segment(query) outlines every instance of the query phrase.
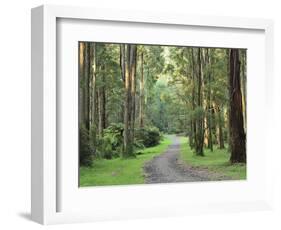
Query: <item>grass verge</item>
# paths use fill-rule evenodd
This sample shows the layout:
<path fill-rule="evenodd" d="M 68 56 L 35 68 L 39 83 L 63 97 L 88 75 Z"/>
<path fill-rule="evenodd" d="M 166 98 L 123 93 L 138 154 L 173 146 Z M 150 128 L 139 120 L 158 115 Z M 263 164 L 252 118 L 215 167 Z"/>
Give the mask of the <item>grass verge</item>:
<path fill-rule="evenodd" d="M 189 146 L 187 137 L 181 137 L 180 142 L 181 146 L 180 151 L 181 159 L 188 164 L 194 167 L 198 167 L 200 168 L 209 170 L 210 172 L 217 173 L 224 176 L 231 178 L 229 179 L 239 180 L 246 179 L 246 164 L 230 164 L 229 160 L 230 158 L 230 153 L 225 149 L 218 149 L 215 145 L 212 153 L 209 149 L 204 149 L 204 156 L 196 156 Z"/>
<path fill-rule="evenodd" d="M 142 154 L 139 155 L 135 158 L 126 159 L 122 159 L 118 158 L 109 160 L 103 159 L 99 159 L 94 161 L 92 167 L 80 167 L 80 187 L 88 186 L 109 185 L 141 184 L 145 183 L 144 182 L 143 167 L 146 162 L 150 160 L 154 157 L 164 152 L 168 147 L 171 143 L 169 136 L 165 136 L 163 140 L 157 146 L 144 149 Z"/>

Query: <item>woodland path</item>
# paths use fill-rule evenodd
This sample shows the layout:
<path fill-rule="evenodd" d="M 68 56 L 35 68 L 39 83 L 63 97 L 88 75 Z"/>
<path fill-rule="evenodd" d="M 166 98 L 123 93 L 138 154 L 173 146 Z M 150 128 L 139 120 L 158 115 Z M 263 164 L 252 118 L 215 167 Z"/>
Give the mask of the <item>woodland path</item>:
<path fill-rule="evenodd" d="M 146 163 L 144 167 L 145 177 L 145 183 L 149 184 L 154 183 L 182 182 L 205 181 L 212 180 L 208 176 L 208 172 L 193 168 L 179 161 L 180 155 L 180 137 L 174 135 L 170 138 L 172 138 L 172 143 L 164 153 L 154 158 L 150 161 Z"/>

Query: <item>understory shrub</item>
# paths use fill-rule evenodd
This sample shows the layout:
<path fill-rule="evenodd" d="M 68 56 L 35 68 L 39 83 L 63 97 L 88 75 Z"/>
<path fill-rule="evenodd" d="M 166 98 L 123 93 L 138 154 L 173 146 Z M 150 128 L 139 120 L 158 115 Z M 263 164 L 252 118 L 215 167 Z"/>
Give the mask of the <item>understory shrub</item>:
<path fill-rule="evenodd" d="M 99 146 L 98 150 L 102 158 L 110 159 L 114 157 L 118 157 L 121 151 L 122 151 L 123 137 L 123 130 L 124 128 L 122 123 L 112 123 L 110 126 L 103 130 L 103 135 L 99 140 Z"/>
<path fill-rule="evenodd" d="M 142 140 L 140 140 L 136 138 L 135 137 L 134 144 L 134 153 L 138 155 L 142 154 L 142 151 L 145 147 Z"/>
<path fill-rule="evenodd" d="M 158 145 L 161 139 L 161 134 L 158 128 L 157 127 L 149 126 L 150 127 L 146 127 L 139 129 L 136 130 L 136 135 L 135 135 L 137 140 L 140 141 L 141 141 L 145 148 L 146 147 L 150 147 Z"/>
<path fill-rule="evenodd" d="M 123 137 L 124 125 L 121 123 L 113 123 L 104 130 L 102 136 L 99 136 L 95 127 L 91 127 L 89 131 L 84 127 L 80 127 L 80 136 L 79 140 L 80 150 L 80 164 L 84 166 L 91 166 L 92 162 L 94 158 L 100 158 L 111 159 L 120 156 L 123 148 Z M 151 126 L 146 127 L 141 129 L 135 129 L 134 148 L 132 155 L 141 154 L 143 149 L 146 147 L 151 147 L 159 144 L 161 138 L 161 134 L 158 128 Z"/>

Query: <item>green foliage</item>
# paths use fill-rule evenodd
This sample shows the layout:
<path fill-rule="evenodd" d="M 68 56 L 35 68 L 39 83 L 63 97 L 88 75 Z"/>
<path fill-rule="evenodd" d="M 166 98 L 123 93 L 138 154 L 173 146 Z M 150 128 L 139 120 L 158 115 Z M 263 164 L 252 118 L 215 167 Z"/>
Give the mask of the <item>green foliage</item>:
<path fill-rule="evenodd" d="M 90 142 L 91 146 L 96 148 L 96 156 L 101 158 L 110 159 L 120 157 L 123 145 L 123 135 L 124 125 L 121 123 L 112 123 L 110 126 L 103 130 L 103 136 L 98 136 L 95 132 L 94 128 L 90 130 L 91 135 Z M 161 134 L 158 128 L 154 127 L 146 127 L 142 129 L 136 129 L 134 144 L 134 154 L 141 154 L 143 149 L 146 147 L 151 147 L 159 144 L 161 139 Z"/>
<path fill-rule="evenodd" d="M 138 45 L 135 86 L 136 100 L 134 100 L 135 132 L 134 140 L 129 142 L 130 150 L 126 152 L 138 157 L 144 155 L 147 147 L 156 146 L 161 142 L 161 132 L 173 134 L 187 134 L 191 137 L 197 137 L 196 133 L 199 129 L 197 122 L 210 117 L 212 141 L 217 142 L 217 126 L 221 125 L 225 141 L 228 137 L 228 124 L 226 111 L 229 103 L 228 84 L 228 73 L 227 66 L 228 58 L 227 49 L 180 47 L 145 45 Z M 95 43 L 96 52 L 95 59 L 95 70 L 90 70 L 87 78 L 83 77 L 79 78 L 81 93 L 88 87 L 89 93 L 90 111 L 82 110 L 90 115 L 94 114 L 95 124 L 91 126 L 88 132 L 83 126 L 80 130 L 79 144 L 80 148 L 80 164 L 84 166 L 90 166 L 93 158 L 96 169 L 85 169 L 97 174 L 99 167 L 107 169 L 112 162 L 113 167 L 125 167 L 123 162 L 131 162 L 119 159 L 123 149 L 124 111 L 125 105 L 125 87 L 122 69 L 122 56 L 121 52 L 122 44 Z M 199 166 L 203 162 L 204 167 L 213 167 L 213 162 L 225 161 L 225 155 L 215 149 L 211 156 L 207 149 L 204 161 L 188 154 L 184 156 L 196 165 L 197 159 Z M 98 134 L 97 127 L 100 120 L 105 121 L 106 129 L 102 130 L 102 134 Z M 99 119 L 100 108 L 104 109 L 105 118 Z M 106 97 L 104 102 L 99 102 L 101 90 Z M 134 180 L 134 175 L 129 173 L 126 183 Z M 246 66 L 246 52 L 239 52 L 245 59 L 242 65 Z M 122 169 L 114 169 L 113 174 L 122 174 Z M 137 129 L 141 120 L 141 125 L 147 125 L 142 129 Z M 127 170 L 135 170 L 134 166 L 128 166 Z M 225 169 L 219 164 L 213 168 Z M 204 124 L 200 131 L 209 127 Z M 246 69 L 244 69 L 244 77 L 246 81 Z M 200 77 L 200 70 L 202 70 L 202 76 Z M 92 106 L 93 101 L 97 106 Z M 131 111 L 133 107 L 129 106 Z M 112 159 L 108 161 L 104 159 Z"/>
<path fill-rule="evenodd" d="M 114 123 L 121 122 L 123 118 L 119 115 L 121 112 L 122 106 L 120 106 L 123 102 L 124 84 L 121 76 L 120 61 L 120 44 L 114 44 L 96 43 L 97 55 L 96 85 L 96 91 L 102 87 L 106 87 L 106 106 L 107 118 L 108 124 Z"/>
<path fill-rule="evenodd" d="M 115 150 L 122 145 L 123 141 L 123 135 L 124 125 L 121 123 L 112 123 L 110 126 L 105 129 L 104 130 L 104 137 L 109 138 L 110 140 L 111 145 L 112 143 L 112 148 Z"/>
<path fill-rule="evenodd" d="M 147 127 L 139 129 L 136 132 L 136 138 L 138 143 L 138 140 L 141 144 L 142 143 L 144 147 L 150 147 L 158 145 L 161 139 L 161 134 L 158 128 L 157 127 L 153 127 L 149 126 L 151 127 Z"/>
<path fill-rule="evenodd" d="M 113 143 L 115 140 L 114 141 L 114 136 L 110 134 L 107 135 L 101 138 L 101 144 L 99 152 L 100 152 L 102 157 L 106 159 L 110 159 L 115 155 L 115 151 L 113 149 Z"/>
<path fill-rule="evenodd" d="M 161 132 L 168 133 L 182 133 L 186 129 L 187 123 L 187 114 L 188 112 L 185 99 L 185 95 L 181 97 L 183 97 L 183 101 L 178 99 L 178 94 L 180 90 L 178 89 L 177 85 L 173 84 L 169 84 L 168 76 L 164 75 L 161 75 L 151 92 L 148 98 L 146 112 L 147 110 L 146 118 L 148 122 L 147 123 L 158 128 Z"/>
<path fill-rule="evenodd" d="M 123 130 L 124 128 L 122 123 L 112 123 L 108 128 L 104 129 L 103 134 L 103 136 L 99 138 L 99 149 L 98 149 L 100 156 L 107 159 L 111 159 L 113 157 L 118 157 L 120 153 L 122 150 L 123 138 L 122 133 L 123 135 Z"/>
<path fill-rule="evenodd" d="M 205 114 L 204 108 L 202 107 L 196 107 L 191 113 L 192 118 L 196 120 L 197 119 L 203 119 Z"/>
<path fill-rule="evenodd" d="M 91 166 L 92 164 L 92 156 L 94 152 L 94 150 L 91 145 L 90 143 L 90 139 L 89 134 L 87 130 L 84 126 L 81 126 L 79 132 L 79 146 L 80 152 L 79 159 L 80 165 L 87 166 Z"/>
<path fill-rule="evenodd" d="M 137 158 L 130 158 L 126 159 L 116 158 L 110 160 L 100 159 L 95 160 L 92 167 L 80 167 L 80 186 L 86 186 L 109 185 L 114 185 L 137 184 L 143 184 L 144 180 L 143 167 L 146 162 L 152 160 L 156 156 L 162 154 L 168 147 L 171 144 L 171 140 L 167 135 L 161 142 L 160 144 L 154 147 L 146 148 L 142 153 L 142 154 L 137 156 Z"/>

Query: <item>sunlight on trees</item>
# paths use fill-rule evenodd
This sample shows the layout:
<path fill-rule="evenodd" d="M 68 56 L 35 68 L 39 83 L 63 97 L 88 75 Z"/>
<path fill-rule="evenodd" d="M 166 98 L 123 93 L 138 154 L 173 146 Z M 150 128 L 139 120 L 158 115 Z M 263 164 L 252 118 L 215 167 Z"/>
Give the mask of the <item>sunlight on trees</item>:
<path fill-rule="evenodd" d="M 125 44 L 115 44 L 79 42 L 79 80 L 80 84 L 79 97 L 80 153 L 80 164 L 87 165 L 96 158 L 104 158 L 109 159 L 117 157 L 125 158 L 135 157 L 142 148 L 159 144 L 161 133 L 188 135 L 190 148 L 199 156 L 204 156 L 204 148 L 213 151 L 214 145 L 221 149 L 227 148 L 231 154 L 231 163 L 246 162 L 246 94 L 246 50 L 214 48 L 181 47 Z"/>

